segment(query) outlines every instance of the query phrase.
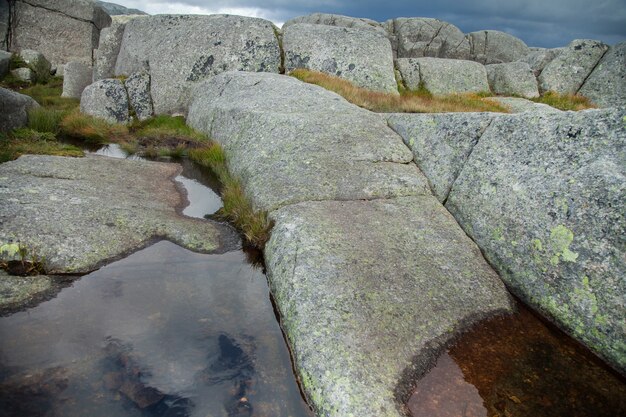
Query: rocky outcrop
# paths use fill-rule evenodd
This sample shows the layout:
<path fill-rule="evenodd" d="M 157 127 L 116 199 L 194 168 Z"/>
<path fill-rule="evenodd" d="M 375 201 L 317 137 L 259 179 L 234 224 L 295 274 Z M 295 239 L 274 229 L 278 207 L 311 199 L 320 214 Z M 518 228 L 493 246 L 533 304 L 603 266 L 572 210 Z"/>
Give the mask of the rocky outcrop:
<path fill-rule="evenodd" d="M 104 79 L 96 82 L 86 87 L 82 93 L 80 103 L 80 112 L 103 119 L 110 123 L 127 123 L 129 120 L 129 105 L 127 92 L 122 81 L 117 79 Z"/>
<path fill-rule="evenodd" d="M 0 2 L 0 51 L 7 51 L 9 46 L 9 35 L 10 17 L 10 13 L 9 2 L 4 0 Z"/>
<path fill-rule="evenodd" d="M 578 39 L 571 42 L 568 46 L 564 48 L 561 54 L 550 62 L 543 70 L 538 78 L 539 86 L 541 92 L 552 91 L 562 94 L 574 94 L 580 89 L 605 53 L 608 49 L 607 45 L 599 41 Z"/>
<path fill-rule="evenodd" d="M 524 62 L 511 62 L 509 63 L 495 64 L 487 65 L 486 68 L 490 88 L 493 93 L 501 95 L 511 95 L 529 98 L 534 98 L 539 97 L 539 93 L 537 81 L 529 65 Z"/>
<path fill-rule="evenodd" d="M 44 52 L 49 61 L 55 66 L 72 61 L 80 61 L 92 64 L 92 50 L 97 47 L 100 30 L 111 24 L 111 18 L 98 6 L 94 2 L 86 0 L 16 0 L 16 20 L 17 24 L 10 28 L 12 37 L 11 50 L 31 49 Z"/>
<path fill-rule="evenodd" d="M 28 49 L 22 49 L 18 54 L 19 58 L 33 71 L 34 77 L 34 81 L 40 82 L 44 82 L 48 80 L 50 76 L 51 64 L 41 52 L 36 51 Z"/>
<path fill-rule="evenodd" d="M 392 114 L 388 116 L 388 125 L 401 136 L 404 142 L 413 152 L 415 162 L 428 179 L 432 192 L 440 202 L 445 202 L 452 186 L 466 162 L 472 150 L 486 129 L 497 115 L 493 113 L 453 113 L 449 114 Z"/>
<path fill-rule="evenodd" d="M 122 41 L 125 27 L 127 22 L 142 16 L 131 15 L 129 16 L 124 15 L 120 16 L 113 16 L 111 25 L 101 31 L 97 50 L 94 51 L 94 59 L 93 82 L 107 78 L 113 78 L 115 75 L 115 68 Z"/>
<path fill-rule="evenodd" d="M 138 9 L 128 8 L 118 4 L 96 0 L 96 3 L 108 14 L 113 18 L 116 16 L 135 15 L 146 15 L 148 14 Z"/>
<path fill-rule="evenodd" d="M 316 24 L 340 27 L 352 28 L 373 31 L 386 36 L 387 34 L 382 24 L 370 19 L 352 17 L 334 14 L 320 13 L 316 13 L 308 15 L 296 17 L 285 22 L 282 27 L 283 31 L 286 28 L 295 24 Z"/>
<path fill-rule="evenodd" d="M 2 79 L 9 73 L 10 63 L 12 55 L 11 53 L 3 51 L 0 50 L 0 80 Z"/>
<path fill-rule="evenodd" d="M 512 35 L 504 32 L 493 30 L 485 30 L 468 33 L 466 36 L 470 44 L 470 51 L 471 59 L 486 64 L 493 64 L 510 62 L 518 60 L 526 56 L 531 52 L 527 45 L 521 40 Z"/>
<path fill-rule="evenodd" d="M 626 369 L 624 297 L 626 290 L 626 262 L 624 258 L 626 229 L 626 127 L 624 123 L 626 108 L 594 110 L 580 112 L 534 113 L 498 117 L 481 136 L 451 189 L 446 205 L 467 233 L 479 246 L 511 290 L 529 305 L 540 311 L 623 373 Z"/>
<path fill-rule="evenodd" d="M 578 92 L 583 95 L 589 98 L 596 104 L 603 107 L 622 106 L 626 104 L 626 41 L 610 47 Z"/>
<path fill-rule="evenodd" d="M 318 86 L 303 83 L 291 77 L 259 73 L 246 73 L 228 72 L 200 85 L 189 111 L 187 123 L 221 143 L 229 157 L 229 168 L 233 174 L 241 179 L 255 207 L 264 210 L 273 210 L 285 205 L 310 200 L 351 200 L 395 197 L 427 192 L 428 188 L 425 178 L 411 162 L 413 156 L 396 134 L 387 127 L 383 119 L 377 115 L 348 103 L 345 99 Z"/>
<path fill-rule="evenodd" d="M 0 119 L 0 132 L 7 132 L 13 129 L 25 126 L 28 121 L 28 110 L 39 106 L 34 99 L 28 96 L 11 91 L 0 87 L 0 113 L 2 116 Z"/>
<path fill-rule="evenodd" d="M 210 222 L 181 216 L 175 211 L 183 202 L 172 178 L 180 172 L 180 165 L 99 157 L 71 158 L 29 155 L 0 165 L 0 176 L 6 178 L 3 188 L 3 202 L 0 206 L 0 217 L 2 224 L 0 231 L 0 242 L 19 241 L 40 258 L 44 259 L 46 270 L 51 273 L 83 273 L 97 268 L 105 262 L 137 249 L 156 237 L 166 238 L 195 251 L 206 252 L 218 250 L 223 240 L 230 236 L 222 227 Z"/>
<path fill-rule="evenodd" d="M 92 78 L 93 68 L 89 65 L 79 61 L 73 61 L 66 64 L 64 68 L 63 89 L 61 97 L 80 98 L 84 89 L 92 83 Z"/>
<path fill-rule="evenodd" d="M 17 68 L 10 71 L 11 75 L 16 79 L 27 83 L 31 83 L 36 81 L 36 77 L 34 71 L 29 68 Z"/>
<path fill-rule="evenodd" d="M 465 235 L 452 218 L 431 195 L 369 201 L 338 201 L 306 202 L 281 208 L 270 215 L 276 223 L 265 256 L 271 289 L 283 318 L 283 327 L 291 344 L 303 388 L 318 415 L 339 417 L 348 415 L 389 417 L 402 415 L 398 402 L 407 399 L 412 381 L 423 374 L 453 334 L 471 322 L 510 309 L 506 292 L 495 274 L 483 259 L 478 249 Z"/>
<path fill-rule="evenodd" d="M 245 191 L 257 208 L 269 211 L 275 225 L 265 253 L 268 276 L 306 396 L 318 415 L 338 417 L 350 415 L 392 417 L 404 416 L 403 405 L 415 380 L 429 368 L 442 348 L 460 331 L 480 319 L 510 309 L 507 292 L 475 247 L 437 200 L 430 193 L 422 173 L 410 161 L 413 155 L 379 115 L 360 109 L 335 94 L 292 78 L 273 74 L 224 73 L 200 85 L 189 111 L 188 123 L 221 143 L 227 154 L 231 171 L 243 181 Z"/>
<path fill-rule="evenodd" d="M 414 18 L 400 18 L 388 20 L 385 24 L 394 48 L 397 58 L 437 57 L 439 58 L 470 59 L 470 44 L 461 31 L 454 25 L 437 19 L 417 17 Z"/>
<path fill-rule="evenodd" d="M 436 95 L 442 95 L 456 93 L 489 91 L 489 86 L 486 69 L 482 64 L 473 61 L 435 58 L 402 58 L 397 60 L 397 66 L 405 87 L 411 90 L 416 90 L 421 86 Z"/>
<path fill-rule="evenodd" d="M 397 93 L 397 86 L 394 74 L 393 57 L 390 42 L 385 36 L 373 31 L 365 31 L 361 29 L 307 24 L 294 24 L 284 29 L 283 36 L 283 47 L 285 55 L 285 68 L 287 72 L 297 68 L 305 68 L 323 72 L 349 80 L 358 86 L 371 90 L 392 93 Z"/>
<path fill-rule="evenodd" d="M 228 70 L 278 72 L 281 61 L 278 41 L 272 23 L 263 19 L 226 15 L 199 16 L 195 15 L 159 15 L 134 19 L 127 23 L 116 63 L 115 74 L 127 76 L 139 71 L 149 72 L 151 79 L 151 91 L 155 114 L 172 113 L 186 113 L 194 87 L 198 82 Z"/>
<path fill-rule="evenodd" d="M 542 49 L 534 50 L 524 57 L 518 60 L 520 62 L 524 62 L 528 64 L 536 77 L 538 77 L 541 73 L 547 64 L 548 64 L 558 56 L 560 55 L 564 48 L 554 48 L 550 49 Z"/>
<path fill-rule="evenodd" d="M 138 72 L 133 74 L 127 79 L 125 80 L 124 85 L 128 96 L 130 107 L 134 113 L 138 120 L 142 121 L 154 116 L 152 99 L 150 93 L 150 76 L 145 72 Z"/>

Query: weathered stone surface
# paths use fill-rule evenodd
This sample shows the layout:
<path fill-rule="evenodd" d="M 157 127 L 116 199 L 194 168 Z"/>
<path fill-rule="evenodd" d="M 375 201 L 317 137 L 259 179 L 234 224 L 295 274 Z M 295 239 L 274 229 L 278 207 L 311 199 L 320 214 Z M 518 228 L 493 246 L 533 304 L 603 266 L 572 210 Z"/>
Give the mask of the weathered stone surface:
<path fill-rule="evenodd" d="M 398 417 L 405 415 L 398 401 L 408 399 L 413 382 L 427 370 L 447 343 L 467 326 L 496 313 L 510 311 L 508 293 L 497 276 L 484 260 L 480 251 L 432 195 L 387 200 L 306 202 L 282 208 L 271 215 L 276 223 L 265 252 L 268 277 L 295 360 L 304 391 L 318 415 L 337 417 L 354 416 Z"/>
<path fill-rule="evenodd" d="M 375 21 L 370 19 L 352 17 L 334 14 L 322 13 L 315 13 L 309 15 L 296 17 L 285 22 L 282 27 L 283 30 L 288 27 L 295 24 L 316 24 L 340 27 L 354 28 L 373 31 L 386 36 L 387 34 L 381 23 Z"/>
<path fill-rule="evenodd" d="M 552 91 L 563 94 L 577 93 L 598 62 L 608 49 L 607 45 L 599 41 L 580 39 L 571 42 L 568 46 L 564 48 L 561 54 L 550 62 L 543 70 L 538 78 L 539 86 L 541 92 Z"/>
<path fill-rule="evenodd" d="M 128 8 L 118 4 L 96 0 L 96 3 L 108 14 L 109 14 L 114 20 L 115 16 L 138 15 L 146 15 L 148 14 L 138 9 Z"/>
<path fill-rule="evenodd" d="M 9 72 L 11 58 L 12 54 L 8 52 L 0 50 L 0 80 L 4 78 Z"/>
<path fill-rule="evenodd" d="M 547 49 L 541 48 L 536 50 L 532 50 L 529 54 L 522 58 L 517 61 L 528 63 L 531 68 L 535 76 L 538 77 L 541 73 L 547 64 L 551 62 L 555 58 L 560 55 L 564 48 L 557 48 Z"/>
<path fill-rule="evenodd" d="M 626 104 L 626 42 L 623 42 L 609 48 L 608 52 L 604 56 L 588 78 L 578 92 L 583 95 L 589 98 L 596 104 L 603 107 L 621 106 Z"/>
<path fill-rule="evenodd" d="M 129 106 L 127 93 L 122 82 L 118 79 L 105 79 L 96 82 L 86 87 L 81 95 L 80 108 L 80 112 L 101 118 L 111 123 L 127 123 L 129 120 Z"/>
<path fill-rule="evenodd" d="M 0 206 L 0 242 L 19 241 L 45 260 L 46 270 L 51 273 L 87 272 L 114 258 L 121 256 L 144 245 L 153 238 L 164 237 L 193 250 L 205 252 L 219 250 L 221 239 L 228 237 L 216 223 L 179 216 L 175 210 L 183 204 L 183 199 L 176 189 L 173 179 L 181 169 L 179 165 L 139 161 L 132 161 L 102 157 L 70 158 L 28 155 L 0 165 L 1 188 L 3 202 Z"/>
<path fill-rule="evenodd" d="M 28 96 L 11 91 L 0 87 L 0 113 L 3 117 L 0 117 L 0 132 L 6 132 L 16 128 L 22 127 L 26 125 L 28 121 L 28 110 L 35 107 L 39 107 L 35 100 Z"/>
<path fill-rule="evenodd" d="M 13 30 L 11 50 L 31 49 L 44 52 L 49 61 L 56 66 L 72 61 L 80 61 L 91 64 L 92 60 L 92 50 L 97 47 L 100 30 L 111 23 L 110 17 L 98 6 L 94 2 L 86 0 L 17 0 L 16 9 L 18 24 Z"/>
<path fill-rule="evenodd" d="M 150 75 L 145 72 L 138 72 L 131 75 L 124 83 L 132 110 L 134 110 L 136 117 L 140 120 L 145 120 L 153 116 L 153 105 L 150 93 Z"/>
<path fill-rule="evenodd" d="M 515 95 L 530 98 L 539 97 L 539 93 L 537 81 L 532 70 L 528 64 L 524 62 L 509 62 L 511 63 L 493 64 L 486 66 L 488 81 L 492 92 L 496 94 L 507 95 Z"/>
<path fill-rule="evenodd" d="M 385 24 L 398 58 L 436 57 L 441 58 L 470 59 L 470 45 L 464 34 L 454 25 L 437 19 L 417 17 L 415 18 L 400 18 L 388 20 Z"/>
<path fill-rule="evenodd" d="M 73 61 L 66 64 L 64 68 L 63 88 L 62 97 L 80 98 L 83 91 L 86 87 L 92 83 L 92 78 L 93 68 L 85 63 L 78 61 Z"/>
<path fill-rule="evenodd" d="M 107 78 L 113 78 L 115 75 L 115 68 L 122 41 L 125 27 L 127 22 L 142 16 L 130 15 L 123 15 L 121 16 L 113 16 L 111 25 L 101 30 L 99 41 L 98 48 L 94 53 L 94 59 L 93 82 Z"/>
<path fill-rule="evenodd" d="M 11 70 L 11 75 L 17 79 L 22 81 L 29 82 L 34 82 L 35 80 L 35 73 L 29 68 L 17 68 L 13 70 Z"/>
<path fill-rule="evenodd" d="M 531 52 L 527 45 L 521 40 L 514 36 L 504 32 L 493 30 L 485 30 L 468 33 L 466 36 L 470 43 L 471 59 L 486 64 L 495 64 L 516 61 L 526 56 Z"/>
<path fill-rule="evenodd" d="M 384 36 L 376 32 L 357 29 L 322 25 L 300 24 L 295 24 L 286 28 L 283 33 L 283 46 L 285 54 L 285 71 L 291 71 L 297 68 L 304 68 L 319 71 L 344 78 L 361 87 L 372 90 L 393 93 L 398 93 L 394 72 L 392 49 L 389 40 Z"/>
<path fill-rule="evenodd" d="M 455 93 L 489 91 L 486 68 L 481 64 L 473 61 L 451 59 L 431 58 L 402 58 L 397 60 L 397 66 L 406 87 L 412 90 L 417 90 L 421 82 L 432 94 L 441 95 Z"/>
<path fill-rule="evenodd" d="M 450 190 L 460 171 L 464 165 L 473 148 L 497 114 L 491 113 L 445 113 L 441 114 L 392 114 L 388 116 L 388 125 L 401 136 L 405 144 L 412 150 L 415 162 L 428 179 L 432 192 L 441 203 L 447 199 Z"/>
<path fill-rule="evenodd" d="M 484 254 L 513 292 L 605 359 L 622 372 L 626 372 L 626 316 L 624 312 L 624 295 L 626 291 L 626 217 L 626 108 L 543 114 L 531 113 L 498 117 L 484 133 L 454 184 L 446 206 L 468 234 L 481 248 Z"/>
<path fill-rule="evenodd" d="M 229 158 L 229 168 L 242 182 L 255 207 L 266 210 L 273 210 L 284 205 L 310 200 L 355 200 L 423 194 L 430 194 L 426 180 L 414 164 L 408 164 L 412 159 L 412 155 L 399 136 L 389 128 L 380 116 L 348 103 L 345 99 L 318 86 L 303 83 L 292 77 L 263 73 L 230 72 L 219 75 L 199 86 L 189 111 L 187 123 L 221 143 Z"/>
<path fill-rule="evenodd" d="M 52 290 L 53 284 L 51 278 L 45 275 L 22 277 L 8 275 L 4 270 L 0 269 L 0 315 L 6 312 L 18 309 L 22 306 L 29 304 L 43 294 L 47 293 Z"/>
<path fill-rule="evenodd" d="M 536 103 L 530 100 L 522 98 L 514 97 L 490 97 L 489 100 L 498 102 L 508 108 L 511 113 L 534 112 L 561 112 L 561 110 L 557 109 L 546 104 L 540 103 Z"/>
<path fill-rule="evenodd" d="M 28 66 L 34 73 L 36 80 L 41 81 L 46 81 L 50 76 L 51 64 L 42 53 L 34 50 L 26 49 L 22 49 L 18 54 L 19 56 Z"/>
<path fill-rule="evenodd" d="M 2 0 L 0 3 L 0 50 L 4 51 L 8 51 L 8 40 L 9 18 L 9 5 L 8 1 Z"/>
<path fill-rule="evenodd" d="M 155 113 L 186 113 L 194 86 L 200 81 L 225 71 L 235 70 L 256 72 L 261 71 L 278 73 L 281 61 L 279 47 L 272 23 L 262 19 L 227 15 L 200 16 L 196 15 L 157 15 L 132 20 L 127 23 L 116 65 L 116 75 L 129 75 L 138 71 L 148 71 L 151 77 L 151 90 Z"/>

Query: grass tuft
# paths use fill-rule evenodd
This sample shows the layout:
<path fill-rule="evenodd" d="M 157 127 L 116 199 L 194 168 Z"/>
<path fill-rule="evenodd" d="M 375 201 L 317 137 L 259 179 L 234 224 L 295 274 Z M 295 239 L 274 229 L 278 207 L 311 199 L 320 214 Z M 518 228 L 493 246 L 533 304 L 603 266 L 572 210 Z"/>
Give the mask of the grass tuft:
<path fill-rule="evenodd" d="M 4 134 L 0 135 L 0 163 L 16 159 L 20 156 L 26 154 L 41 154 L 63 156 L 81 157 L 84 156 L 83 151 L 75 146 L 59 143 L 53 133 L 47 132 L 40 132 L 27 128 L 16 129 L 8 134 Z"/>
<path fill-rule="evenodd" d="M 296 69 L 289 74 L 304 82 L 315 84 L 340 95 L 350 102 L 354 104 L 372 111 L 385 113 L 390 112 L 425 113 L 452 112 L 497 112 L 508 113 L 507 109 L 500 104 L 484 97 L 482 93 L 474 93 L 454 94 L 443 96 L 434 96 L 421 84 L 417 91 L 410 91 L 403 88 L 401 95 L 371 91 L 355 86 L 349 81 L 323 73 L 304 69 Z"/>
<path fill-rule="evenodd" d="M 546 104 L 558 109 L 566 111 L 570 110 L 573 111 L 577 111 L 595 108 L 597 107 L 586 97 L 576 94 L 560 94 L 553 91 L 548 91 L 538 98 L 530 99 L 535 102 Z"/>
<path fill-rule="evenodd" d="M 65 136 L 74 139 L 83 140 L 89 143 L 96 144 L 101 144 L 113 142 L 120 142 L 127 138 L 128 134 L 128 130 L 126 126 L 118 124 L 111 124 L 101 119 L 83 114 L 76 110 L 66 115 L 62 120 L 60 124 L 60 133 Z"/>
<path fill-rule="evenodd" d="M 240 181 L 232 177 L 228 169 L 226 155 L 219 144 L 214 143 L 210 146 L 189 151 L 190 159 L 202 166 L 211 169 L 216 175 L 222 184 L 221 196 L 223 201 L 223 206 L 216 215 L 230 222 L 242 233 L 249 244 L 262 250 L 269 239 L 271 231 L 273 225 L 267 216 L 267 212 L 255 210 L 250 201 L 246 198 Z"/>
<path fill-rule="evenodd" d="M 28 128 L 41 132 L 47 132 L 56 134 L 59 133 L 61 121 L 66 116 L 67 112 L 62 110 L 56 110 L 43 107 L 39 107 L 30 110 L 28 114 Z"/>

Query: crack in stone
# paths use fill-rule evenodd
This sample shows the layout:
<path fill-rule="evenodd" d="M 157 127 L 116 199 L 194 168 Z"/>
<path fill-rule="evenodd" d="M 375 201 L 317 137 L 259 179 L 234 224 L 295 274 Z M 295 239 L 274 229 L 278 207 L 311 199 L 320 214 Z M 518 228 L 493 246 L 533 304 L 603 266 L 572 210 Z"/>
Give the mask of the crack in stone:
<path fill-rule="evenodd" d="M 63 12 L 59 10 L 54 9 L 40 5 L 36 5 L 28 2 L 29 1 L 23 0 L 19 0 L 19 2 L 21 2 L 30 6 L 34 8 L 39 8 L 68 17 L 72 19 L 77 20 L 83 22 L 92 24 L 96 29 L 101 30 L 101 28 L 98 28 L 94 21 L 89 20 L 76 17 Z"/>

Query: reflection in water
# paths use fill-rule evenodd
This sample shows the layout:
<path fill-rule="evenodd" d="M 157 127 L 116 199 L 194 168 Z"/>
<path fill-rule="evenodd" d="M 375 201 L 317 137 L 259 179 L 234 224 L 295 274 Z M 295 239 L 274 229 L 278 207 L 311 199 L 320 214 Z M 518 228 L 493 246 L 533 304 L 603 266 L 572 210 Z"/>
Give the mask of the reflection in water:
<path fill-rule="evenodd" d="M 626 383 L 584 348 L 554 327 L 543 322 L 522 305 L 514 316 L 494 318 L 481 324 L 466 334 L 445 354 L 441 356 L 432 371 L 419 381 L 408 405 L 413 417 L 429 416 L 434 417 L 480 416 L 497 417 L 613 417 L 626 415 Z"/>
<path fill-rule="evenodd" d="M 213 255 L 195 254 L 169 242 L 163 241 L 86 276 L 64 290 L 55 298 L 27 311 L 0 319 L 0 416 L 196 416 L 200 417 L 311 416 L 302 399 L 292 373 L 290 359 L 279 327 L 275 320 L 264 276 L 245 262 L 245 255 L 241 252 Z"/>

